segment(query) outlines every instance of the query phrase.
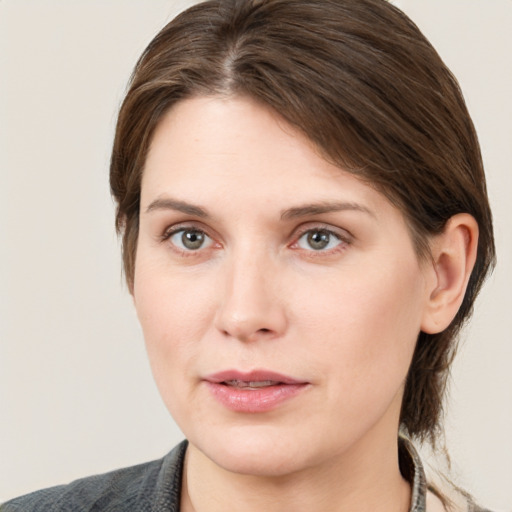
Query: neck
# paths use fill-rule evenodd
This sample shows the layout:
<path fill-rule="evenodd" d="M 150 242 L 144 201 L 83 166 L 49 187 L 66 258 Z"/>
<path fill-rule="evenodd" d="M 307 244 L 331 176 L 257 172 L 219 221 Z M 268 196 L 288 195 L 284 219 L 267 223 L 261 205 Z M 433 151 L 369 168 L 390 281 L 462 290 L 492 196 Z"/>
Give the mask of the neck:
<path fill-rule="evenodd" d="M 318 465 L 312 465 L 289 474 L 274 476 L 259 476 L 238 474 L 222 468 L 206 456 L 191 443 L 188 448 L 185 463 L 181 510 L 185 512 L 224 512 L 229 509 L 244 512 L 288 512 L 405 512 L 409 510 L 411 493 L 409 484 L 402 477 L 399 469 L 397 440 L 395 435 L 394 439 L 383 444 L 382 439 L 362 439 L 348 452 L 334 456 Z"/>

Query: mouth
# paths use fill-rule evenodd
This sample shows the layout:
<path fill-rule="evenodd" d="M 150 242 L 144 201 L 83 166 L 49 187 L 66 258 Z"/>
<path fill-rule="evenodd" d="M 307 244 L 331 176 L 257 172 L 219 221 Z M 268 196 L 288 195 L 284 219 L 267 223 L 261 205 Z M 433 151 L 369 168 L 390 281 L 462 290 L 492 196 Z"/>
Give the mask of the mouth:
<path fill-rule="evenodd" d="M 223 383 L 227 385 L 231 385 L 237 387 L 261 387 L 270 386 L 278 384 L 287 384 L 291 385 L 308 383 L 305 381 L 272 371 L 266 370 L 255 370 L 248 372 L 244 372 L 236 370 L 226 370 L 206 376 L 204 380 L 215 383 Z"/>
<path fill-rule="evenodd" d="M 234 379 L 236 380 L 232 380 L 224 381 L 220 384 L 224 384 L 224 385 L 242 389 L 259 389 L 272 386 L 275 386 L 283 383 L 279 381 L 268 380 L 264 381 L 245 381 Z"/>
<path fill-rule="evenodd" d="M 234 370 L 228 370 L 207 376 L 204 380 L 214 398 L 223 406 L 235 412 L 252 413 L 261 413 L 275 409 L 282 404 L 298 395 L 309 386 L 309 382 L 300 380 L 274 372 L 263 370 L 258 370 L 250 372 L 242 372 Z"/>

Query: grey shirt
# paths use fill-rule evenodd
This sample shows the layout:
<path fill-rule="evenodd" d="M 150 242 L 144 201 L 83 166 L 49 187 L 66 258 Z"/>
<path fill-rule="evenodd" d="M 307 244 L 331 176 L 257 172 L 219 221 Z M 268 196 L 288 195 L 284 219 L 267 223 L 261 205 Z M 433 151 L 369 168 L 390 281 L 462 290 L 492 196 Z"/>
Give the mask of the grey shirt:
<path fill-rule="evenodd" d="M 74 481 L 70 484 L 43 489 L 9 501 L 0 506 L 0 512 L 145 512 L 179 512 L 184 459 L 188 441 L 183 441 L 164 457 L 158 460 Z M 412 484 L 412 494 L 410 512 L 426 512 L 427 485 L 424 470 L 419 456 L 411 442 L 404 437 L 400 437 L 399 444 L 400 467 L 404 477 Z M 469 503 L 469 512 L 487 512 Z"/>

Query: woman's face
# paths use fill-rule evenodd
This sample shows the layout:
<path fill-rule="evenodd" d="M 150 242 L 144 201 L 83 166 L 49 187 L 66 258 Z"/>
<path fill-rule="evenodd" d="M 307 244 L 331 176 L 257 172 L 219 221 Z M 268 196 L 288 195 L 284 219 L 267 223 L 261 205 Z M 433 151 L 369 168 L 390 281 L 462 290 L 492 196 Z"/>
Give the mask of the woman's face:
<path fill-rule="evenodd" d="M 404 218 L 383 195 L 321 158 L 307 139 L 270 110 L 248 99 L 205 97 L 182 101 L 166 114 L 156 130 L 147 160 L 142 183 L 140 225 L 133 294 L 137 312 L 143 329 L 153 373 L 164 402 L 190 442 L 215 463 L 232 471 L 263 475 L 284 474 L 337 458 L 359 457 L 366 449 L 374 453 L 384 441 L 396 439 L 403 385 L 425 314 L 428 289 L 423 265 L 418 262 Z"/>

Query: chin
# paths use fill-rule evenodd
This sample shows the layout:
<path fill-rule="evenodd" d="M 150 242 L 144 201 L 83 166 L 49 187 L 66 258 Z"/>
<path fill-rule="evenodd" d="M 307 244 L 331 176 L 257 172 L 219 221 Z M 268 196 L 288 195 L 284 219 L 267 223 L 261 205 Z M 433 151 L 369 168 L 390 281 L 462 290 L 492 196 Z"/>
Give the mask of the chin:
<path fill-rule="evenodd" d="M 257 454 L 252 453 L 248 454 L 246 450 L 240 450 L 235 447 L 230 447 L 226 450 L 221 450 L 217 449 L 211 454 L 210 459 L 225 470 L 236 474 L 263 477 L 282 477 L 304 469 L 304 466 L 298 458 L 297 454 L 283 453 L 280 451 L 262 451 Z"/>
<path fill-rule="evenodd" d="M 269 428 L 254 429 L 241 427 L 237 432 L 232 430 L 224 435 L 218 436 L 202 436 L 196 444 L 193 439 L 189 439 L 199 450 L 215 464 L 227 471 L 244 475 L 276 477 L 283 476 L 295 472 L 308 466 L 302 444 L 291 436 L 286 436 L 281 432 L 268 432 Z"/>

